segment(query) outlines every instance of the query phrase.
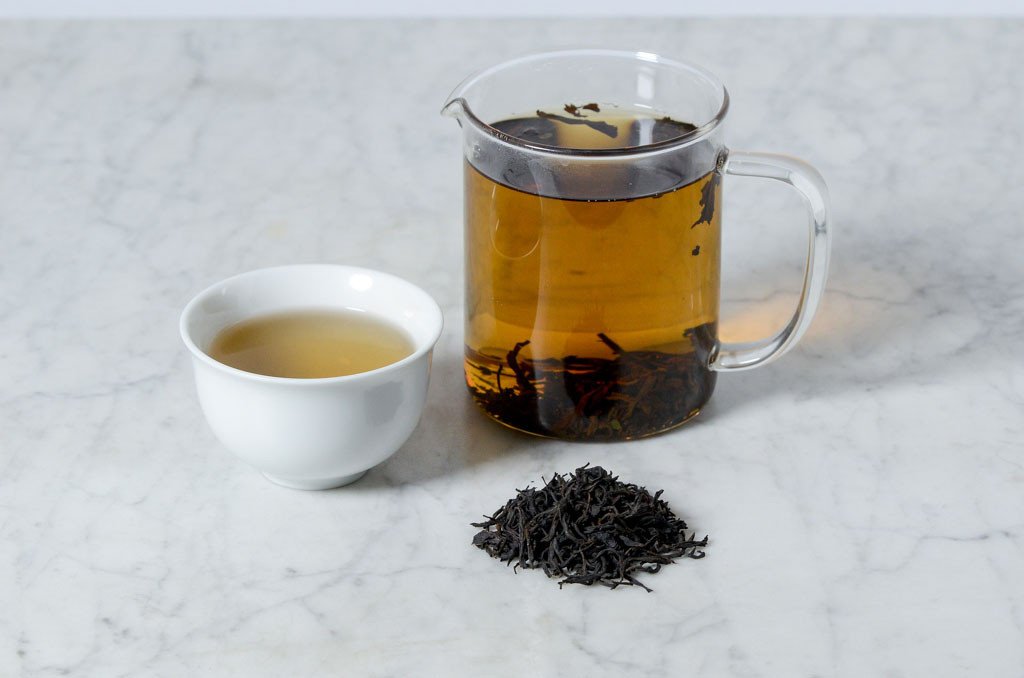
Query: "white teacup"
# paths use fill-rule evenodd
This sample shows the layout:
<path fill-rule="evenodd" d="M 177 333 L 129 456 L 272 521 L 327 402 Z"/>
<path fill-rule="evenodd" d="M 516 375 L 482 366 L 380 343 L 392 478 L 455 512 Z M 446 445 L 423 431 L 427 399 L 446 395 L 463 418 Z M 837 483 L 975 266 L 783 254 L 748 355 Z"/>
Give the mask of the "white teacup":
<path fill-rule="evenodd" d="M 200 404 L 214 433 L 225 446 L 277 484 L 300 489 L 325 489 L 339 487 L 358 480 L 367 470 L 389 457 L 405 443 L 418 423 L 425 402 L 433 347 L 441 334 L 443 319 L 437 303 L 421 288 L 394 276 L 373 270 L 339 265 L 294 265 L 257 270 L 224 280 L 199 293 L 184 309 L 180 323 L 181 338 L 191 352 Z M 262 314 L 316 308 L 356 309 L 376 314 L 403 329 L 411 338 L 416 349 L 407 358 L 374 370 L 341 377 L 305 379 L 264 376 L 236 369 L 214 360 L 206 353 L 219 331 L 240 321 Z"/>

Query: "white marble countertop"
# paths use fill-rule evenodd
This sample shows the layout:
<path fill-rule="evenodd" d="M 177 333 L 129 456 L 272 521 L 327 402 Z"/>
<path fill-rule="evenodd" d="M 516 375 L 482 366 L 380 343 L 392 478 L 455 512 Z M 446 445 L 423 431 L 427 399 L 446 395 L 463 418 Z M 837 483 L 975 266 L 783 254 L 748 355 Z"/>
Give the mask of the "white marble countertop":
<path fill-rule="evenodd" d="M 293 675 L 444 676 L 1011 676 L 1024 674 L 1024 189 L 1024 21 L 744 20 L 382 21 L 0 24 L 0 676 Z M 471 70 L 527 51 L 580 44 L 641 48 L 702 62 L 723 78 L 734 97 L 728 137 L 734 148 L 791 152 L 817 164 L 832 186 L 836 240 L 829 292 L 813 328 L 797 350 L 765 369 L 722 377 L 711 405 L 696 422 L 668 435 L 629 444 L 586 445 L 539 441 L 504 430 L 474 410 L 461 382 L 461 172 L 458 129 L 437 112 L 448 91 Z M 219 447 L 201 417 L 176 323 L 183 304 L 204 286 L 239 271 L 310 260 L 360 264 L 400 274 L 432 292 L 447 314 L 424 419 L 404 449 L 357 484 L 334 492 L 300 492 L 274 486 Z M 535 571 L 516 574 L 470 546 L 473 522 L 532 480 L 591 461 L 655 490 L 710 541 L 706 560 L 680 562 L 645 580 L 656 590 L 559 587 Z M 782 189 L 734 179 L 726 197 L 724 331 L 738 337 L 762 334 L 785 317 L 799 283 L 805 224 L 796 201 Z"/>

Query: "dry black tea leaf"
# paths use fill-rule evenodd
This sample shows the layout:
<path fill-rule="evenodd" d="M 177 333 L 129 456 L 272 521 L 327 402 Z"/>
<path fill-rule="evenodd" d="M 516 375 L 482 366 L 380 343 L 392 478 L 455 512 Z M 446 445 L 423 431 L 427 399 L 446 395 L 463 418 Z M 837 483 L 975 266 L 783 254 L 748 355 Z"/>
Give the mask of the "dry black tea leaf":
<path fill-rule="evenodd" d="M 641 572 L 655 573 L 678 558 L 703 559 L 708 537 L 698 540 L 660 497 L 663 491 L 651 494 L 643 487 L 622 482 L 604 468 L 584 466 L 565 476 L 556 473 L 541 489 L 531 488 L 521 490 L 501 508 L 482 522 L 471 524 L 481 530 L 473 537 L 473 544 L 495 558 L 519 568 L 542 569 L 548 577 L 561 577 L 559 584 L 599 584 L 613 588 L 623 585 L 639 586 L 650 592 L 634 575 Z"/>

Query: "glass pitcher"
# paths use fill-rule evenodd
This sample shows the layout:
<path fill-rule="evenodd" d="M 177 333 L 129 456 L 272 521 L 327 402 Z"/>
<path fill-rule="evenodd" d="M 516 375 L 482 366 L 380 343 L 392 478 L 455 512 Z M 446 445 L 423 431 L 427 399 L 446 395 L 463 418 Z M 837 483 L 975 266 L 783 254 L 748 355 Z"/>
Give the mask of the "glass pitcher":
<path fill-rule="evenodd" d="M 780 155 L 732 151 L 723 144 L 722 125 L 730 103 L 725 88 L 713 75 L 698 66 L 642 52 L 579 50 L 532 55 L 492 67 L 465 80 L 450 96 L 442 112 L 457 119 L 463 132 L 465 216 L 465 379 L 471 395 L 487 414 L 504 425 L 532 434 L 574 440 L 619 440 L 647 436 L 679 426 L 699 413 L 712 394 L 717 372 L 747 369 L 768 363 L 792 348 L 809 326 L 825 286 L 830 245 L 827 188 L 818 171 L 800 160 Z M 773 178 L 792 185 L 805 199 L 810 215 L 810 241 L 801 299 L 791 321 L 777 333 L 756 343 L 730 344 L 718 341 L 722 183 L 725 174 Z"/>

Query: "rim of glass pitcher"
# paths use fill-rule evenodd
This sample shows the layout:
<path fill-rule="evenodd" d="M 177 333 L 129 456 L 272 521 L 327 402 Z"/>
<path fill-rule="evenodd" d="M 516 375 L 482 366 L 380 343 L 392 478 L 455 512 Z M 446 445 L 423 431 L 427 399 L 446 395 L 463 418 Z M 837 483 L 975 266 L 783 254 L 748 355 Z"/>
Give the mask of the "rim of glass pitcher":
<path fill-rule="evenodd" d="M 623 156 L 644 154 L 672 147 L 686 145 L 708 135 L 722 123 L 729 109 L 730 100 L 728 92 L 724 85 L 712 72 L 697 64 L 682 60 L 667 58 L 653 52 L 592 48 L 548 51 L 530 54 L 504 61 L 472 74 L 455 87 L 442 108 L 442 114 L 453 104 L 458 103 L 464 114 L 470 122 L 500 141 L 534 151 L 563 155 L 582 156 Z M 620 57 L 660 64 L 696 73 L 721 93 L 721 103 L 717 112 L 707 121 L 694 129 L 679 136 L 648 144 L 618 148 L 578 149 L 555 146 L 526 141 L 503 132 L 479 119 L 462 94 L 475 83 L 502 70 L 539 60 L 571 56 L 597 56 Z"/>

